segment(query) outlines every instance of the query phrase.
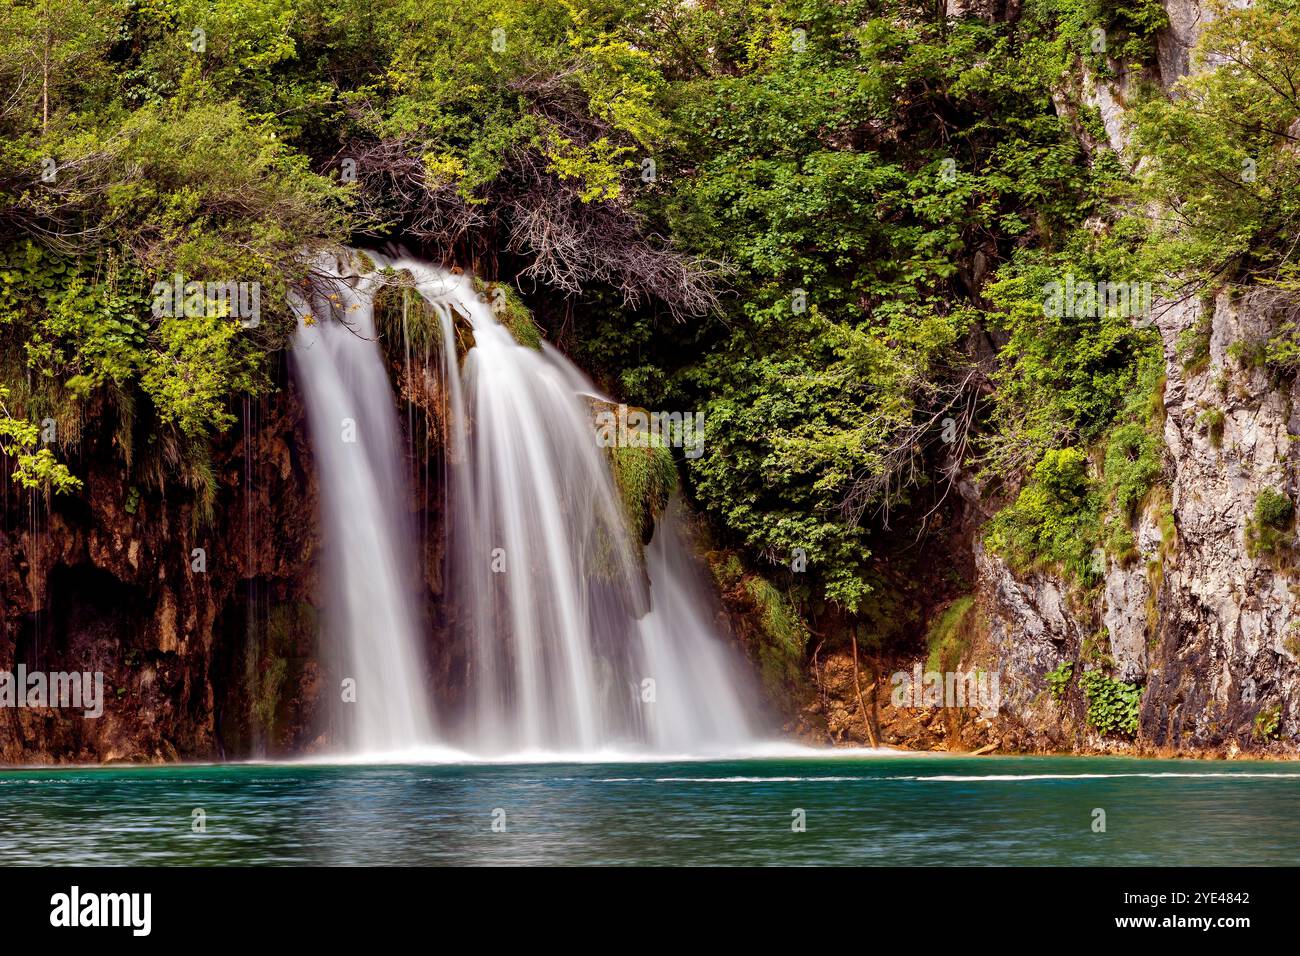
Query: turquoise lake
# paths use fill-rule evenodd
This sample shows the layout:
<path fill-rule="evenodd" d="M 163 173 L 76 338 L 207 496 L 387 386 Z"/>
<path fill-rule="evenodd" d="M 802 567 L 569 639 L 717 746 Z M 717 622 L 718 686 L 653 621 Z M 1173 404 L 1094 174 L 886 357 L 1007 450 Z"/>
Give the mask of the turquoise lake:
<path fill-rule="evenodd" d="M 351 765 L 241 764 L 0 771 L 0 865 L 575 864 L 704 865 L 1294 865 L 1300 863 L 1300 763 L 1158 761 L 1117 758 L 925 756 L 850 756 L 703 762 L 497 765 Z M 1093 832 L 1097 809 L 1105 811 L 1105 832 Z M 195 809 L 202 810 L 206 832 L 194 832 Z"/>

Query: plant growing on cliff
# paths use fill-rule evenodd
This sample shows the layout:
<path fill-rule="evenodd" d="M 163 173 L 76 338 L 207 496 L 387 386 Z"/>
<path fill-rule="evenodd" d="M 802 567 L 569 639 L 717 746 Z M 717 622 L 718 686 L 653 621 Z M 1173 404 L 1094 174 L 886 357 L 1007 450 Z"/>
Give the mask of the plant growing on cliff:
<path fill-rule="evenodd" d="M 1206 432 L 1211 445 L 1216 448 L 1221 447 L 1225 427 L 1226 419 L 1223 411 L 1217 407 L 1207 406 L 1197 415 L 1197 422 Z"/>
<path fill-rule="evenodd" d="M 1074 672 L 1074 663 L 1070 661 L 1062 661 L 1057 667 L 1047 673 L 1045 677 L 1050 692 L 1054 700 L 1059 703 L 1063 701 L 1068 690 L 1068 687 Z"/>
<path fill-rule="evenodd" d="M 1254 720 L 1252 734 L 1255 740 L 1262 742 L 1272 739 L 1276 739 L 1280 730 L 1281 723 L 1282 709 L 1279 704 L 1259 710 Z"/>
<path fill-rule="evenodd" d="M 729 551 L 711 551 L 707 554 L 710 569 L 725 597 L 748 607 L 757 626 L 756 653 L 764 686 L 773 699 L 796 699 L 804 679 L 803 665 L 811 634 L 793 601 L 763 577 L 746 571 L 738 555 Z"/>
<path fill-rule="evenodd" d="M 1034 469 L 1030 480 L 1013 504 L 998 513 L 990 523 L 986 541 L 994 551 L 1002 555 L 1018 570 L 1028 570 L 1041 563 L 1058 564 L 1075 579 L 1087 582 L 1095 577 L 1093 554 L 1095 530 L 1098 526 L 1102 498 L 1088 476 L 1088 458 L 1082 450 L 1074 448 L 1048 450 Z"/>
<path fill-rule="evenodd" d="M 648 543 L 653 531 L 654 522 L 666 506 L 670 496 L 677 483 L 677 469 L 671 452 L 660 435 L 647 433 L 641 436 L 644 441 L 644 446 L 631 445 L 610 447 L 609 452 L 612 471 L 634 541 L 640 544 Z"/>
<path fill-rule="evenodd" d="M 1108 676 L 1099 670 L 1090 670 L 1080 674 L 1080 685 L 1087 699 L 1087 723 L 1102 734 L 1117 734 L 1130 737 L 1135 736 L 1138 730 L 1141 690 L 1136 685 L 1120 681 Z"/>
<path fill-rule="evenodd" d="M 1183 276 L 1191 284 L 1241 283 L 1275 277 L 1296 261 L 1295 233 L 1300 223 L 1300 156 L 1294 148 L 1294 124 L 1300 115 L 1300 100 L 1294 66 L 1300 59 L 1300 21 L 1295 0 L 1259 0 L 1245 10 L 1219 1 L 1192 56 L 1213 69 L 1197 70 L 1180 80 L 1170 96 L 1152 95 L 1134 109 L 1136 147 L 1145 157 L 1142 172 L 1142 199 L 1154 202 L 1166 212 L 1154 222 L 1146 249 L 1164 274 Z"/>
<path fill-rule="evenodd" d="M 82 481 L 71 474 L 66 465 L 56 459 L 52 450 L 46 447 L 38 448 L 42 432 L 37 424 L 12 416 L 6 403 L 10 392 L 4 385 L 0 385 L 0 451 L 14 460 L 12 479 L 23 487 L 31 489 L 42 489 L 48 493 L 65 494 L 81 489 Z"/>
<path fill-rule="evenodd" d="M 970 638 L 970 625 L 975 600 L 973 594 L 956 598 L 933 622 L 926 639 L 928 650 L 926 670 L 940 672 L 955 671 L 960 664 Z"/>
<path fill-rule="evenodd" d="M 1251 519 L 1247 521 L 1246 532 L 1247 551 L 1252 558 L 1262 555 L 1276 555 L 1291 543 L 1293 537 L 1290 532 L 1294 524 L 1295 506 L 1287 495 L 1272 488 L 1264 487 L 1260 492 L 1256 500 Z"/>

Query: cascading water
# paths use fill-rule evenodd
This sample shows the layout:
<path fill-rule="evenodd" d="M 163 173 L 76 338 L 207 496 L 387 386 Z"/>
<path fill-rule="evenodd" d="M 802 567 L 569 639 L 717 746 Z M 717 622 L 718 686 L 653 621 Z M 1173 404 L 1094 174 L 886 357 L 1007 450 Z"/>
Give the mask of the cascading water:
<path fill-rule="evenodd" d="M 448 597 L 465 667 L 459 706 L 442 715 L 440 741 L 485 757 L 546 753 L 648 752 L 690 754 L 734 752 L 751 746 L 757 733 L 745 673 L 713 630 L 707 587 L 697 580 L 673 503 L 643 554 L 633 540 L 606 453 L 597 443 L 592 410 L 602 399 L 581 372 L 552 347 L 521 346 L 475 290 L 471 279 L 418 261 L 370 255 L 382 267 L 343 289 L 345 325 L 322 318 L 301 330 L 296 350 L 321 463 L 326 532 L 344 544 L 333 551 L 344 599 L 344 627 L 354 663 L 384 644 L 386 663 L 366 678 L 403 685 L 388 704 L 412 707 L 415 717 L 402 727 L 392 709 L 358 716 L 360 746 L 392 751 L 418 742 L 427 725 L 411 674 L 418 674 L 406 591 L 385 578 L 405 579 L 406 555 L 399 545 L 396 412 L 374 338 L 372 296 L 383 279 L 407 270 L 439 319 L 449 481 Z M 365 445 L 339 446 L 338 420 L 351 416 L 374 432 Z M 474 341 L 461 366 L 457 353 L 458 322 L 466 323 Z M 361 531 L 353 525 L 375 519 L 379 532 Z"/>
<path fill-rule="evenodd" d="M 300 320 L 292 356 L 305 399 L 313 447 L 319 470 L 327 596 L 326 628 L 340 639 L 342 680 L 355 682 L 338 693 L 355 695 L 346 708 L 343 735 L 350 750 L 370 753 L 413 750 L 435 741 L 420 651 L 421 645 L 410 587 L 416 567 L 411 530 L 402 510 L 407 498 L 393 395 L 375 335 L 372 294 L 378 279 L 363 276 L 355 285 L 341 278 L 317 289 L 311 302 L 295 296 L 290 302 Z M 339 275 L 323 260 L 322 272 Z"/>

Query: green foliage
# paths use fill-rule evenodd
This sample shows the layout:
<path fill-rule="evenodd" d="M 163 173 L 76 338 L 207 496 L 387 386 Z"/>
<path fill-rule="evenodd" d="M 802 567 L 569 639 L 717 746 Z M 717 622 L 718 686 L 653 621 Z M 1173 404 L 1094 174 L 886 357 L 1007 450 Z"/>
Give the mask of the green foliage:
<path fill-rule="evenodd" d="M 1129 318 L 1101 308 L 1095 316 L 1056 317 L 1043 307 L 1041 291 L 1059 273 L 1025 261 L 991 287 L 991 296 L 1005 309 L 994 317 L 1011 332 L 995 398 L 998 433 L 991 437 L 987 474 L 1011 472 L 1028 461 L 1035 462 L 1028 481 L 1013 504 L 999 513 L 989 525 L 988 544 L 1021 571 L 1045 564 L 1057 567 L 1087 587 L 1099 580 L 1098 548 L 1124 559 L 1133 556 L 1132 536 L 1128 529 L 1161 471 L 1163 356 L 1153 330 L 1134 328 Z M 1100 474 L 1090 475 L 1086 448 L 1069 442 L 1099 443 Z M 1123 256 L 1112 248 L 1105 256 Z"/>
<path fill-rule="evenodd" d="M 1080 684 L 1087 698 L 1087 723 L 1103 734 L 1117 734 L 1130 737 L 1137 735 L 1141 692 L 1137 686 L 1114 679 L 1097 670 L 1083 671 L 1080 677 Z"/>
<path fill-rule="evenodd" d="M 1216 283 L 1275 278 L 1295 262 L 1294 233 L 1300 218 L 1300 160 L 1289 129 L 1300 114 L 1300 98 L 1293 72 L 1300 53 L 1300 18 L 1296 0 L 1260 0 L 1245 10 L 1221 3 L 1203 33 L 1194 57 L 1215 67 L 1183 78 L 1169 97 L 1151 96 L 1135 109 L 1135 147 L 1147 157 L 1142 169 L 1142 199 L 1160 204 L 1169 214 L 1157 218 L 1147 244 L 1151 259 L 1165 274 L 1183 276 L 1188 282 Z"/>
<path fill-rule="evenodd" d="M 1211 406 L 1203 409 L 1197 417 L 1198 424 L 1205 429 L 1212 445 L 1217 448 L 1221 446 L 1226 420 L 1223 411 L 1216 407 Z"/>
<path fill-rule="evenodd" d="M 1058 703 L 1064 700 L 1069 684 L 1074 672 L 1074 663 L 1070 661 L 1064 661 L 1045 675 L 1049 690 L 1052 696 Z"/>
<path fill-rule="evenodd" d="M 1042 289 L 1066 274 L 1115 282 L 1177 275 L 1169 290 L 1186 296 L 1188 287 L 1202 290 L 1200 319 L 1179 336 L 1176 349 L 1188 375 L 1209 367 L 1213 290 L 1265 280 L 1284 298 L 1297 293 L 1294 230 L 1300 203 L 1300 173 L 1288 129 L 1300 113 L 1291 77 L 1300 44 L 1294 0 L 1267 0 L 1247 10 L 1225 9 L 1206 30 L 1198 56 L 1214 58 L 1221 68 L 1184 78 L 1174 96 L 1150 95 L 1136 105 L 1136 150 L 1148 157 L 1132 189 L 1120 177 L 1106 180 L 1115 197 L 1140 199 L 1130 212 L 1072 236 L 1059 251 L 1025 250 L 988 290 L 997 310 L 991 319 L 1008 334 L 995 397 L 997 430 L 989 440 L 990 462 L 985 474 L 1006 474 L 1041 461 L 1048 449 L 1091 449 L 1104 440 L 1101 468 L 1087 492 L 1075 488 L 1067 495 L 1032 478 L 1013 505 L 992 523 L 989 542 L 1023 569 L 1040 562 L 1056 564 L 1087 585 L 1099 570 L 1089 557 L 1099 546 L 1124 561 L 1135 555 L 1130 523 L 1159 475 L 1162 440 L 1154 403 L 1163 356 L 1154 330 L 1134 329 L 1129 317 L 1107 312 L 1058 319 L 1042 304 Z M 1271 339 L 1232 350 L 1237 359 L 1284 373 L 1294 369 L 1294 339 L 1286 319 Z M 1057 17 L 1058 36 L 1067 38 L 1098 16 L 1072 4 L 1031 6 L 1039 18 Z M 1272 550 L 1280 534 L 1255 521 L 1248 532 L 1252 548 Z M 1221 440 L 1223 415 L 1207 409 L 1202 418 L 1213 442 Z M 1168 211 L 1152 224 L 1147 217 L 1153 206 Z M 1159 25 L 1154 9 L 1147 25 Z"/>
<path fill-rule="evenodd" d="M 1261 742 L 1277 738 L 1280 730 L 1282 711 L 1281 706 L 1276 705 L 1259 710 L 1254 720 L 1252 735 L 1256 740 Z"/>
<path fill-rule="evenodd" d="M 1179 333 L 1175 345 L 1175 349 L 1185 371 L 1189 376 L 1201 373 L 1209 366 L 1211 355 L 1211 340 L 1213 313 L 1213 300 L 1203 305 L 1195 322 Z"/>
<path fill-rule="evenodd" d="M 1295 511 L 1293 501 L 1282 492 L 1267 487 L 1262 489 L 1256 500 L 1252 517 L 1247 523 L 1246 534 L 1247 550 L 1251 557 L 1266 555 L 1276 555 L 1293 543 L 1292 529 L 1294 522 Z"/>
<path fill-rule="evenodd" d="M 745 586 L 758 611 L 764 638 L 759 654 L 762 679 L 771 692 L 797 683 L 801 672 L 809 638 L 809 633 L 798 613 L 781 592 L 765 579 L 757 575 L 749 575 L 745 581 Z"/>
<path fill-rule="evenodd" d="M 1300 367 L 1300 326 L 1295 323 L 1290 323 L 1283 332 L 1270 340 L 1267 360 L 1271 364 L 1293 371 Z"/>
<path fill-rule="evenodd" d="M 1095 535 L 1100 521 L 1101 499 L 1087 473 L 1087 455 L 1076 447 L 1048 451 L 1033 470 L 1031 479 L 1012 505 L 998 513 L 990 524 L 987 540 L 990 547 L 1007 558 L 1017 570 L 1029 570 L 1039 563 L 1059 565 L 1079 581 L 1092 582 L 1097 574 L 1092 555 Z"/>
<path fill-rule="evenodd" d="M 1108 436 L 1104 462 L 1104 487 L 1116 513 L 1124 520 L 1129 521 L 1136 517 L 1137 508 L 1160 474 L 1163 442 L 1159 433 L 1153 431 L 1147 423 L 1130 422 L 1117 427 Z"/>
<path fill-rule="evenodd" d="M 1134 314 L 1105 302 L 1081 302 L 1084 308 L 1068 311 L 1050 308 L 1052 288 L 1063 288 L 1068 280 L 1080 288 L 1096 282 L 1118 283 L 1141 282 L 1148 278 L 1134 259 L 1132 224 L 1118 224 L 1113 231 L 1100 235 L 1086 229 L 1074 233 L 1060 252 L 1025 251 L 1001 271 L 986 291 L 995 308 L 986 321 L 1006 336 L 996 377 L 994 421 L 998 432 L 989 440 L 989 471 L 1003 473 L 1034 464 L 1045 450 L 1069 444 L 1090 445 L 1121 419 L 1149 420 L 1151 394 L 1158 388 L 1164 365 L 1160 337 L 1154 328 L 1137 328 Z"/>
<path fill-rule="evenodd" d="M 977 468 L 993 496 L 1027 475 L 1016 500 L 991 523 L 988 542 L 1020 568 L 1053 563 L 1083 583 L 1095 582 L 1097 549 L 1132 555 L 1132 522 L 1160 476 L 1160 335 L 1114 307 L 1066 317 L 1044 307 L 1045 287 L 1060 280 L 1139 282 L 1173 276 L 1209 290 L 1264 279 L 1284 298 L 1300 290 L 1294 255 L 1300 162 L 1287 134 L 1300 112 L 1291 75 L 1300 53 L 1295 0 L 1263 0 L 1208 23 L 1202 52 L 1222 65 L 1182 80 L 1177 97 L 1136 97 L 1135 147 L 1149 156 L 1134 181 L 1108 149 L 1081 147 L 1076 126 L 1097 136 L 1098 116 L 1076 102 L 1079 68 L 1106 75 L 1114 58 L 1148 59 L 1165 17 L 1159 0 L 1029 0 L 1008 23 L 942 15 L 918 0 L 721 0 L 701 5 L 643 0 L 75 0 L 14 0 L 0 14 L 0 163 L 0 368 L 13 396 L 4 439 L 31 482 L 65 492 L 76 487 L 54 448 L 36 448 L 26 424 L 47 414 L 71 417 L 107 398 L 126 412 L 114 441 L 128 460 L 137 442 L 210 502 L 212 437 L 231 426 L 233 399 L 269 389 L 268 368 L 292 329 L 284 298 L 304 276 L 303 251 L 349 239 L 413 239 L 438 255 L 503 271 L 504 320 L 520 343 L 540 347 L 542 326 L 636 405 L 705 412 L 704 455 L 685 461 L 686 491 L 748 559 L 788 564 L 797 548 L 808 558 L 801 594 L 865 619 L 886 605 L 873 552 L 891 545 L 891 522 L 920 527 L 947 500 L 952 475 Z M 689 323 L 670 323 L 616 275 L 637 268 L 668 287 L 682 278 L 649 253 L 666 250 L 718 264 L 721 308 Z M 260 282 L 264 322 L 254 330 L 219 312 L 189 319 L 153 314 L 150 288 L 180 272 L 189 280 Z M 646 534 L 674 471 L 665 449 L 618 449 L 613 465 L 638 534 Z M 1288 375 L 1298 367 L 1294 322 L 1284 318 L 1260 347 L 1259 360 Z M 394 296 L 377 310 L 385 331 L 399 318 L 428 337 L 428 312 Z M 1208 312 L 1179 348 L 1192 371 L 1209 364 Z M 361 182 L 344 182 L 342 160 L 356 155 Z M 47 157 L 58 161 L 53 184 L 38 176 Z M 547 300 L 582 293 L 581 309 Z M 1107 51 L 1094 50 L 1094 27 L 1106 30 Z M 526 214 L 541 224 L 525 239 Z"/>
<path fill-rule="evenodd" d="M 1059 54 L 1071 54 L 1085 59 L 1094 70 L 1104 74 L 1111 73 L 1109 59 L 1141 60 L 1154 58 L 1156 32 L 1168 25 L 1168 19 L 1160 0 L 1027 0 L 1026 15 L 1034 20 L 1053 25 Z M 1104 30 L 1104 47 L 1099 42 L 1096 30 Z"/>
<path fill-rule="evenodd" d="M 1294 506 L 1290 498 L 1281 492 L 1271 488 L 1263 488 L 1259 494 L 1254 509 L 1254 517 L 1257 524 L 1280 530 L 1290 527 L 1294 516 Z"/>
<path fill-rule="evenodd" d="M 757 625 L 757 654 L 761 678 L 768 693 L 775 699 L 786 699 L 801 686 L 805 679 L 803 668 L 811 635 L 797 608 L 789 597 L 764 577 L 746 571 L 736 552 L 710 552 L 708 556 L 711 570 L 723 591 L 743 598 L 753 609 L 753 617 Z"/>
<path fill-rule="evenodd" d="M 491 306 L 498 320 L 505 326 L 520 345 L 540 351 L 542 340 L 541 331 L 516 290 L 507 283 L 487 283 L 476 278 L 474 282 L 475 289 Z"/>
<path fill-rule="evenodd" d="M 870 589 L 871 534 L 882 518 L 938 497 L 935 462 L 945 454 L 938 423 L 971 396 L 972 364 L 964 346 L 978 321 L 971 256 L 999 258 L 1016 243 L 1029 244 L 1067 230 L 1091 208 L 1094 176 L 1079 145 L 1053 109 L 1043 56 L 1012 41 L 1013 28 L 966 19 L 940 24 L 913 3 L 828 2 L 754 4 L 733 1 L 704 5 L 663 5 L 643 42 L 673 79 L 665 92 L 672 148 L 660 159 L 661 181 L 643 191 L 643 204 L 689 252 L 728 263 L 731 291 L 721 320 L 686 329 L 666 329 L 646 320 L 601 322 L 582 346 L 591 363 L 613 368 L 635 402 L 703 410 L 706 420 L 705 455 L 687 464 L 694 497 L 738 543 L 783 564 L 799 548 L 807 555 L 809 586 L 847 610 L 862 611 Z"/>
<path fill-rule="evenodd" d="M 0 384 L 0 451 L 14 459 L 12 479 L 26 489 L 42 489 L 48 493 L 65 494 L 81 489 L 83 483 L 70 473 L 66 465 L 58 462 L 50 448 L 37 448 L 41 437 L 39 427 L 34 423 L 12 416 L 6 404 L 10 390 Z"/>

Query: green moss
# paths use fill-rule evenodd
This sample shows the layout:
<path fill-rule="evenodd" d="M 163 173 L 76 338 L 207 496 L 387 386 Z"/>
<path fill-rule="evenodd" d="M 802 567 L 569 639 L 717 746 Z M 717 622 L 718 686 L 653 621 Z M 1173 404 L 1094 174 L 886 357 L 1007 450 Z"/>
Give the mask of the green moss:
<path fill-rule="evenodd" d="M 272 657 L 264 662 L 258 676 L 257 684 L 253 688 L 254 694 L 252 708 L 254 720 L 269 736 L 274 733 L 278 708 L 285 677 L 288 671 L 288 663 L 283 657 Z"/>
<path fill-rule="evenodd" d="M 536 350 L 541 351 L 542 337 L 540 327 L 534 322 L 530 312 L 515 289 L 507 283 L 497 282 L 485 282 L 475 277 L 474 282 L 475 291 L 484 299 L 503 326 L 509 330 L 518 344 Z"/>
<path fill-rule="evenodd" d="M 244 674 L 250 725 L 272 747 L 279 746 L 288 712 L 288 696 L 286 691 L 301 675 L 303 661 L 299 648 L 300 638 L 306 634 L 315 634 L 317 625 L 316 612 L 311 605 L 300 602 L 271 604 L 262 626 L 251 631 L 245 646 Z"/>
<path fill-rule="evenodd" d="M 419 352 L 440 350 L 442 342 L 441 319 L 437 312 L 414 288 L 414 278 L 408 270 L 389 270 L 385 272 L 386 281 L 377 290 L 373 298 L 376 332 L 390 342 L 402 343 L 403 339 Z"/>
<path fill-rule="evenodd" d="M 969 642 L 969 624 L 974 606 L 974 595 L 967 595 L 954 600 L 933 622 L 927 636 L 927 670 L 942 672 L 953 671 L 958 668 Z"/>
<path fill-rule="evenodd" d="M 612 471 L 634 540 L 647 544 L 653 531 L 653 525 L 665 506 L 677 482 L 677 470 L 671 451 L 657 435 L 645 434 L 646 447 L 613 446 L 609 450 Z"/>
<path fill-rule="evenodd" d="M 744 581 L 745 589 L 757 608 L 763 639 L 759 652 L 760 671 L 765 686 L 775 694 L 785 693 L 790 686 L 799 684 L 803 677 L 803 663 L 806 655 L 809 632 L 795 609 L 781 592 L 764 578 L 752 574 Z"/>

